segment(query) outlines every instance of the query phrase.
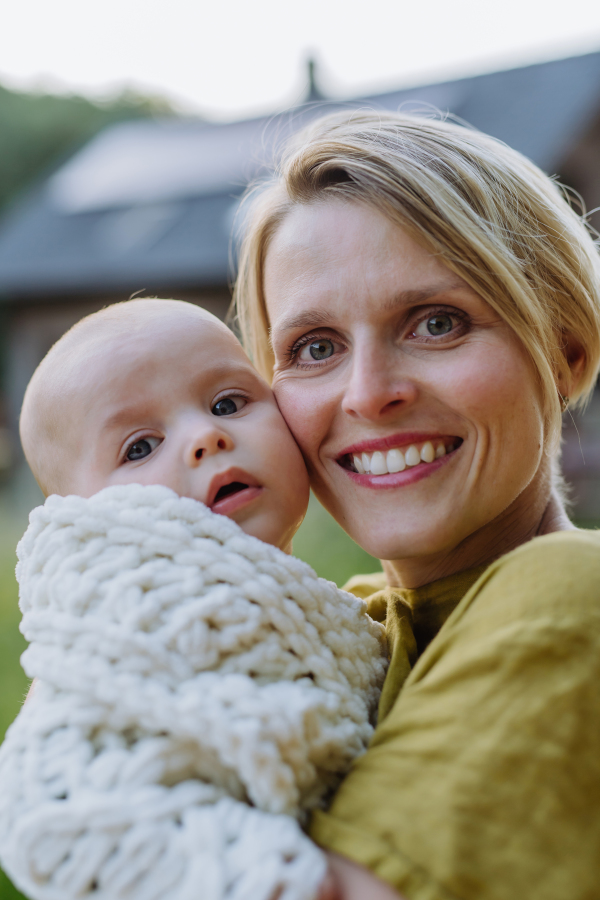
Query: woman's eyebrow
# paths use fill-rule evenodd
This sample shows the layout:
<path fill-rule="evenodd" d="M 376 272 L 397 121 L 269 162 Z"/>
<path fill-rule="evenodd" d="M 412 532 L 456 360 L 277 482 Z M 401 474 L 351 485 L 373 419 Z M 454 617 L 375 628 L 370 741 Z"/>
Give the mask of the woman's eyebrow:
<path fill-rule="evenodd" d="M 285 331 L 294 330 L 298 328 L 308 328 L 321 327 L 325 325 L 331 324 L 334 318 L 331 314 L 319 309 L 310 309 L 291 317 L 283 319 L 278 325 L 276 330 L 281 331 Z"/>
<path fill-rule="evenodd" d="M 443 283 L 420 289 L 404 290 L 394 295 L 383 303 L 383 311 L 391 311 L 400 306 L 407 306 L 425 302 L 433 297 L 452 292 L 464 288 L 465 284 L 458 281 L 449 283 Z M 321 309 L 316 308 L 307 310 L 283 319 L 271 330 L 279 332 L 284 332 L 301 328 L 316 328 L 331 325 L 335 317 L 330 313 Z"/>
<path fill-rule="evenodd" d="M 450 293 L 465 287 L 465 283 L 458 282 L 443 283 L 425 288 L 402 291 L 392 297 L 384 303 L 383 308 L 387 311 L 392 311 L 399 306 L 408 306 L 428 301 L 434 297 Z"/>

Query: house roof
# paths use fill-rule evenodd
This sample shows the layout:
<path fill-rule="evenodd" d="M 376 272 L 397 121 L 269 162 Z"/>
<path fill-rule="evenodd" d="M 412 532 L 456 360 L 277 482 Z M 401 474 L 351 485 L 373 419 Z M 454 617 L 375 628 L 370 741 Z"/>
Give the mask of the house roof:
<path fill-rule="evenodd" d="M 309 119 L 340 106 L 340 102 L 320 102 L 271 117 L 220 124 L 191 119 L 145 120 L 107 127 L 11 210 L 0 226 L 0 297 L 10 300 L 96 292 L 223 285 L 227 282 L 229 239 L 239 198 L 249 180 L 262 170 L 284 139 Z M 358 98 L 343 105 L 387 109 L 428 105 L 450 113 L 520 150 L 551 174 L 600 111 L 600 52 L 500 72 Z"/>

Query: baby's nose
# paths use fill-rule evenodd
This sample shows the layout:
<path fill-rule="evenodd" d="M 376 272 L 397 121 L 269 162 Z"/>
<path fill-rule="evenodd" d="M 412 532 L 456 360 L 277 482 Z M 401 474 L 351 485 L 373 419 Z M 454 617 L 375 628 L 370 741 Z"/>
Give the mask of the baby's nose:
<path fill-rule="evenodd" d="M 197 447 L 194 452 L 194 456 L 196 460 L 200 460 L 205 452 L 205 447 Z M 222 450 L 226 450 L 227 448 L 226 442 L 223 438 L 217 439 L 217 449 Z"/>
<path fill-rule="evenodd" d="M 215 428 L 198 435 L 191 443 L 186 454 L 188 463 L 192 467 L 197 466 L 200 461 L 207 457 L 222 451 L 226 451 L 233 448 L 233 443 L 229 437 L 218 429 Z"/>

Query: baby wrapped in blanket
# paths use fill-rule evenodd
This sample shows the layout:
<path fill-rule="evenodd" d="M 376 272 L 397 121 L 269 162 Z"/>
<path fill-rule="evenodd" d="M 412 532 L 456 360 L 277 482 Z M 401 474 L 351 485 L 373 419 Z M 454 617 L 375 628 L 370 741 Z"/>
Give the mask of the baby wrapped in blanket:
<path fill-rule="evenodd" d="M 226 327 L 196 307 L 172 301 L 132 301 L 83 320 L 50 351 L 28 388 L 22 418 L 22 438 L 28 460 L 49 500 L 35 512 L 19 548 L 18 569 L 24 634 L 31 643 L 22 660 L 36 686 L 0 749 L 0 862 L 22 891 L 35 900 L 93 897 L 102 900 L 225 900 L 308 900 L 317 896 L 326 874 L 325 858 L 300 829 L 308 810 L 324 803 L 355 757 L 365 750 L 385 669 L 382 628 L 367 617 L 362 602 L 316 577 L 309 567 L 289 555 L 290 542 L 306 510 L 308 484 L 303 462 L 271 395 Z"/>

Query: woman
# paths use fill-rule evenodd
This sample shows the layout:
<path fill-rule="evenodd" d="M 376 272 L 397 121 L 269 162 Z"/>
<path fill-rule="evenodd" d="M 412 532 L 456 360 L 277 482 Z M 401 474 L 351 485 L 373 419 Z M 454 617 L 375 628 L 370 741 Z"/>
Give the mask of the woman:
<path fill-rule="evenodd" d="M 600 262 L 592 239 L 555 184 L 523 157 L 491 138 L 450 123 L 411 116 L 362 112 L 326 117 L 300 136 L 271 182 L 259 191 L 242 249 L 236 298 L 240 327 L 256 364 L 272 382 L 281 408 L 304 454 L 317 497 L 356 542 L 382 560 L 384 574 L 354 581 L 351 589 L 368 598 L 371 614 L 385 621 L 392 653 L 374 742 L 342 786 L 329 812 L 315 815 L 310 832 L 332 855 L 342 897 L 403 897 L 413 900 L 445 898 L 577 900 L 599 896 L 600 872 L 600 539 L 575 529 L 565 513 L 558 463 L 561 411 L 586 399 L 594 385 L 600 361 Z"/>

